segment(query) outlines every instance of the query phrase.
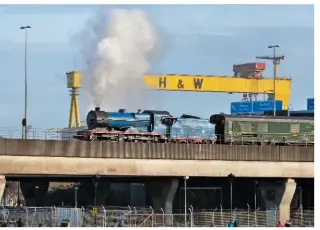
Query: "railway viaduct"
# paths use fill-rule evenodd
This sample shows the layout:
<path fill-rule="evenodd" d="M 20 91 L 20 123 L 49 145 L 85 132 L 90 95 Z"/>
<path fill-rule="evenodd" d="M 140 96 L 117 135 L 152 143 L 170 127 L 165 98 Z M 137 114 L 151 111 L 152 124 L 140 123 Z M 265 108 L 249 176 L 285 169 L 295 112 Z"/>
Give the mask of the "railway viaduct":
<path fill-rule="evenodd" d="M 314 148 L 309 146 L 291 146 L 287 147 L 275 146 L 255 146 L 221 145 L 167 144 L 141 143 L 95 142 L 27 140 L 0 139 L 0 198 L 2 197 L 7 177 L 32 177 L 36 176 L 40 179 L 35 182 L 21 182 L 21 189 L 27 201 L 31 203 L 41 199 L 47 191 L 49 182 L 43 178 L 56 176 L 75 177 L 136 177 L 152 177 L 147 186 L 154 208 L 164 207 L 167 213 L 172 213 L 172 203 L 178 187 L 178 179 L 185 176 L 194 177 L 226 177 L 230 174 L 243 178 L 250 177 L 261 179 L 261 193 L 267 207 L 278 207 L 280 211 L 280 220 L 285 221 L 290 217 L 290 204 L 296 189 L 296 180 L 300 178 L 314 178 Z M 97 193 L 102 194 L 96 204 L 102 203 L 105 198 L 103 194 L 107 194 L 108 183 L 100 183 Z M 91 182 L 82 181 L 82 187 L 85 192 L 89 191 L 92 184 L 92 179 Z M 40 185 L 36 196 L 31 198 L 30 192 L 35 184 Z M 277 182 L 273 181 L 267 181 L 266 178 L 277 178 Z"/>

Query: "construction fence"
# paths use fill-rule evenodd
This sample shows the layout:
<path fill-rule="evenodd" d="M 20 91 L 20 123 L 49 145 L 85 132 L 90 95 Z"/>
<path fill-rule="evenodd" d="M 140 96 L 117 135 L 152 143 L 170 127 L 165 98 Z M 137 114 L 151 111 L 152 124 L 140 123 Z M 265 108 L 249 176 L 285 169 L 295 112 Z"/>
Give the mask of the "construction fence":
<path fill-rule="evenodd" d="M 278 210 L 254 210 L 249 207 L 246 209 L 241 209 L 228 210 L 221 207 L 213 210 L 193 210 L 192 206 L 189 207 L 185 216 L 184 210 L 178 213 L 170 214 L 166 214 L 163 209 L 155 210 L 151 207 L 146 208 L 129 207 L 99 207 L 95 208 L 89 207 L 74 208 L 56 207 L 0 207 L 0 222 L 4 223 L 14 219 L 16 221 L 21 218 L 26 227 L 37 227 L 41 224 L 47 227 L 56 227 L 61 225 L 62 221 L 66 220 L 70 222 L 71 227 L 114 227 L 117 223 L 122 222 L 125 227 L 209 227 L 214 219 L 214 226 L 219 227 L 225 227 L 230 220 L 237 220 L 240 227 L 258 227 L 275 226 L 278 222 L 279 218 L 279 214 Z M 291 211 L 291 222 L 293 226 L 300 227 L 314 227 L 314 211 L 310 209 L 307 210 L 301 207 L 299 209 Z"/>

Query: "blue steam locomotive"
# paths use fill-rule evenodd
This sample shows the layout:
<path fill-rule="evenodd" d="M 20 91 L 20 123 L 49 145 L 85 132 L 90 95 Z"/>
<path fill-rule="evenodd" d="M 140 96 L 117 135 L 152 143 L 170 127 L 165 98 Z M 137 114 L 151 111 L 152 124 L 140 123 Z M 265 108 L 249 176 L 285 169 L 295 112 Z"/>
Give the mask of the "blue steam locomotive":
<path fill-rule="evenodd" d="M 165 111 L 149 110 L 139 111 L 136 113 L 128 113 L 125 109 L 121 109 L 117 112 L 106 112 L 97 107 L 95 110 L 90 111 L 87 116 L 87 129 L 85 130 L 78 131 L 74 138 L 79 140 L 94 141 L 115 141 L 138 142 L 170 142 L 185 143 L 189 142 L 194 143 L 212 143 L 216 140 L 214 125 L 209 122 L 208 119 L 200 119 L 202 118 L 184 114 L 180 117 L 172 117 L 169 112 Z"/>

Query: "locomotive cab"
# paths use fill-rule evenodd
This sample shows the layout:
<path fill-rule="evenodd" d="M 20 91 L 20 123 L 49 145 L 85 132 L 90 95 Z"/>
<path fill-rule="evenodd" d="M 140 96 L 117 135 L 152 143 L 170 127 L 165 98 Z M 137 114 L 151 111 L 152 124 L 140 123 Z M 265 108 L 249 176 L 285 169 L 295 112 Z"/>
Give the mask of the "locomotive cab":
<path fill-rule="evenodd" d="M 177 120 L 177 118 L 175 117 L 168 116 L 165 116 L 161 117 L 161 123 L 166 126 L 170 126 L 171 127 Z"/>
<path fill-rule="evenodd" d="M 177 118 L 175 117 L 168 116 L 164 116 L 162 117 L 161 118 L 161 122 L 164 126 L 165 124 L 166 129 L 165 134 L 166 137 L 170 137 L 171 132 L 171 128 L 177 120 Z"/>
<path fill-rule="evenodd" d="M 150 123 L 148 129 L 149 132 L 158 132 L 164 134 L 166 133 L 167 126 L 162 122 L 162 119 L 165 117 L 171 117 L 170 113 L 166 111 L 149 110 L 145 110 L 141 113 L 146 113 L 150 115 Z"/>

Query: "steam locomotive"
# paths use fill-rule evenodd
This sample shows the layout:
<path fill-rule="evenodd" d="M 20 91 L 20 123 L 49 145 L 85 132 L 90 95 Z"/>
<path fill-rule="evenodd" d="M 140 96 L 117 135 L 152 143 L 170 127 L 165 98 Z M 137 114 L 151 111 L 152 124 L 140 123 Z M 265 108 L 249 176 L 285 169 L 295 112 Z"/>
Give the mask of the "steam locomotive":
<path fill-rule="evenodd" d="M 78 131 L 74 138 L 79 140 L 94 141 L 114 141 L 137 142 L 157 142 L 161 143 L 165 142 L 184 143 L 214 143 L 216 139 L 214 131 L 214 125 L 210 123 L 207 119 L 203 119 L 199 117 L 184 114 L 180 117 L 172 117 L 169 112 L 165 111 L 149 110 L 139 111 L 136 113 L 128 113 L 125 109 L 121 109 L 117 112 L 106 112 L 97 107 L 95 110 L 90 111 L 87 116 L 87 130 Z"/>
<path fill-rule="evenodd" d="M 148 110 L 140 111 L 136 113 L 128 113 L 125 109 L 121 109 L 117 112 L 106 112 L 97 108 L 87 114 L 87 125 L 88 129 L 84 130 L 78 131 L 74 138 L 79 140 L 92 141 L 114 141 L 137 142 L 148 142 L 163 143 L 167 142 L 174 143 L 195 143 L 202 144 L 206 143 L 227 144 L 292 145 L 314 145 L 314 121 L 313 117 L 290 117 L 280 116 L 276 117 L 270 116 L 263 116 L 250 115 L 246 116 L 219 114 L 212 115 L 209 120 L 194 116 L 184 114 L 179 117 L 174 117 L 167 111 Z"/>

